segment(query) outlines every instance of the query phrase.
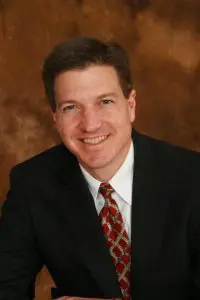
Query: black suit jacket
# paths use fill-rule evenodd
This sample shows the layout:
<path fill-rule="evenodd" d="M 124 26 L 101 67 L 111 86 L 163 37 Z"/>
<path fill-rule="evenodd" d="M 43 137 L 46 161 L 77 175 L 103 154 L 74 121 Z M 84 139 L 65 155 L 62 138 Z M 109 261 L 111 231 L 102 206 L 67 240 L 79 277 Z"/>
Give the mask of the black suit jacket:
<path fill-rule="evenodd" d="M 36 275 L 45 263 L 57 287 L 54 296 L 70 295 L 72 296 L 104 298 L 121 296 L 119 285 L 109 252 L 106 246 L 104 236 L 95 207 L 94 202 L 76 159 L 63 145 L 59 145 L 15 167 L 11 173 L 11 187 L 3 207 L 0 225 L 0 300 L 31 299 L 30 292 Z M 199 189 L 200 179 L 200 156 L 197 152 L 188 151 L 142 135 L 134 131 L 134 151 L 135 149 L 132 214 L 132 273 L 131 277 L 132 299 L 141 300 L 151 299 L 158 300 L 187 300 L 200 299 L 200 193 Z"/>

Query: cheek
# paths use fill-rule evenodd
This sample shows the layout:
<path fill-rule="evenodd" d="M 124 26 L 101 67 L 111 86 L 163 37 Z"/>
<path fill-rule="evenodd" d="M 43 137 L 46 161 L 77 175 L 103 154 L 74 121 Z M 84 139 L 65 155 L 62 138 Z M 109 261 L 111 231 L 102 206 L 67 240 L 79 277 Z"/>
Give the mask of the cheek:
<path fill-rule="evenodd" d="M 66 138 L 68 134 L 68 130 L 66 130 L 67 128 L 66 124 L 62 121 L 62 120 L 58 119 L 56 121 L 56 129 L 62 140 L 66 139 Z"/>
<path fill-rule="evenodd" d="M 102 120 L 115 124 L 120 124 L 125 117 L 126 113 L 127 112 L 123 109 L 120 109 L 120 107 L 117 107 L 117 108 L 108 110 L 103 112 L 102 116 Z"/>
<path fill-rule="evenodd" d="M 116 115 L 115 122 L 116 126 L 117 126 L 123 129 L 124 128 L 130 125 L 131 124 L 131 120 L 132 116 L 129 110 L 128 109 L 124 109 L 120 111 L 119 112 L 117 116 Z"/>
<path fill-rule="evenodd" d="M 76 140 L 77 135 L 78 137 L 78 132 L 77 128 L 71 125 L 67 124 L 61 124 L 61 125 L 58 131 L 59 131 L 60 136 L 63 141 L 68 144 L 71 144 L 75 142 Z"/>
<path fill-rule="evenodd" d="M 70 123 L 64 118 L 61 117 L 57 119 L 56 122 L 56 127 L 59 133 L 62 134 L 66 134 L 68 130 L 69 132 L 70 130 L 70 125 L 69 127 Z"/>

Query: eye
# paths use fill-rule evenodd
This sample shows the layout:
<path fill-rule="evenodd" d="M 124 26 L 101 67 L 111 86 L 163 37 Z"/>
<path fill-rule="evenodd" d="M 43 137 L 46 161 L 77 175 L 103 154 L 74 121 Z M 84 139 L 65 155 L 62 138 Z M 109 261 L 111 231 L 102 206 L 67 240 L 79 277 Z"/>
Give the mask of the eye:
<path fill-rule="evenodd" d="M 70 104 L 65 106 L 62 108 L 62 110 L 63 112 L 73 110 L 75 108 L 75 104 Z"/>
<path fill-rule="evenodd" d="M 103 104 L 106 104 L 113 103 L 113 101 L 109 99 L 104 99 L 100 102 Z"/>

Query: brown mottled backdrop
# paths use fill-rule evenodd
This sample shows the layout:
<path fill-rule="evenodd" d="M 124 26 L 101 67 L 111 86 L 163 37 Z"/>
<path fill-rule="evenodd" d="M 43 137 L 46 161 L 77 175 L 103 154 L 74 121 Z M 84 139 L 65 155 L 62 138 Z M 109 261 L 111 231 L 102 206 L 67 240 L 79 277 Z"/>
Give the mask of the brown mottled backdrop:
<path fill-rule="evenodd" d="M 54 44 L 70 37 L 81 35 L 88 35 L 105 39 L 114 39 L 122 44 L 128 51 L 131 57 L 137 92 L 137 112 L 135 125 L 137 129 L 152 136 L 199 151 L 200 145 L 200 0 L 55 0 L 0 0 L 0 183 L 0 204 L 4 201 L 8 185 L 8 174 L 11 166 L 56 143 L 57 137 L 50 118 L 48 105 L 45 98 L 41 80 L 41 71 L 42 61 Z M 52 281 L 45 270 L 38 276 L 36 293 L 39 300 L 48 299 L 49 291 Z"/>

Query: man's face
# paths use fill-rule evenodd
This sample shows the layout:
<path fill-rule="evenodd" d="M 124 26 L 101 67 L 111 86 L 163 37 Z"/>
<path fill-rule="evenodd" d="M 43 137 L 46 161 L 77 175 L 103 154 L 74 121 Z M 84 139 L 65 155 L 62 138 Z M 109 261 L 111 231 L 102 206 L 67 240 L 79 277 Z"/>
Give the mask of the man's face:
<path fill-rule="evenodd" d="M 114 68 L 110 66 L 104 66 L 94 65 L 84 69 L 66 71 L 58 75 L 55 81 L 55 96 L 57 109 L 53 116 L 58 131 L 61 138 L 66 146 L 77 158 L 83 167 L 92 175 L 98 179 L 105 180 L 110 179 L 119 168 L 123 162 L 129 149 L 131 141 L 132 123 L 135 117 L 135 91 L 131 92 L 129 98 L 125 98 L 118 79 L 117 74 Z"/>

